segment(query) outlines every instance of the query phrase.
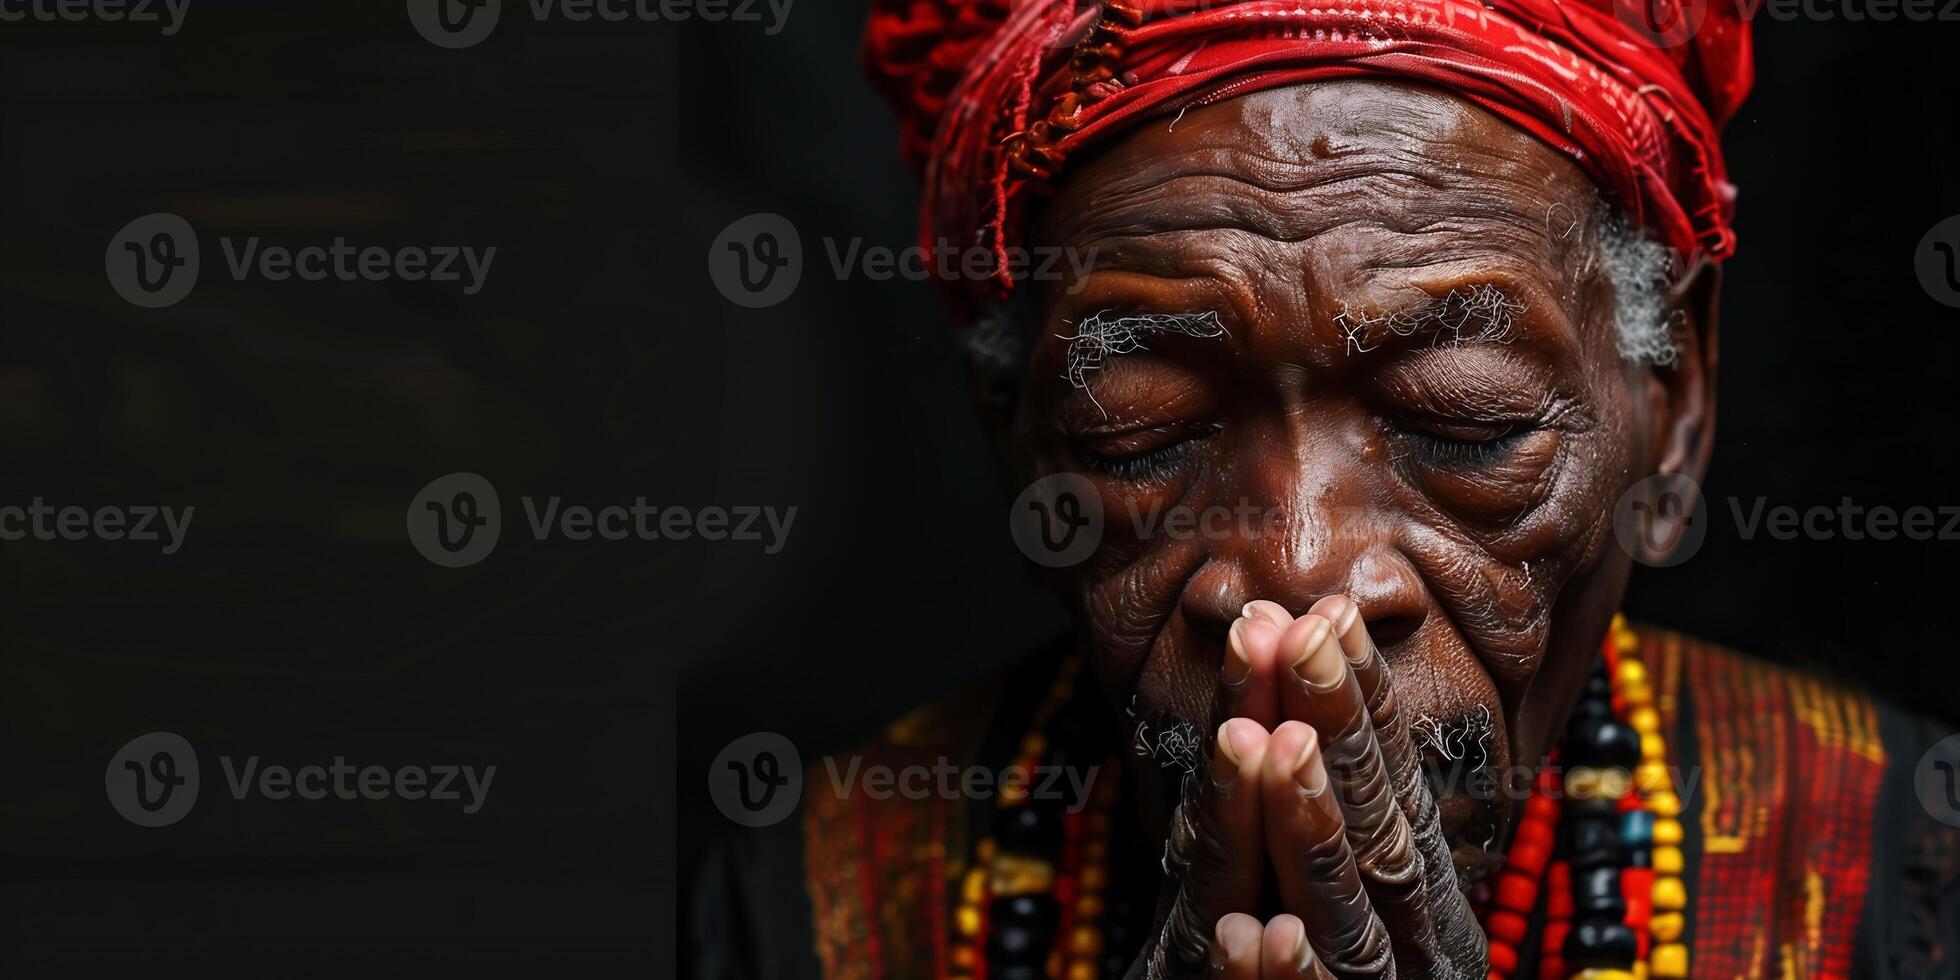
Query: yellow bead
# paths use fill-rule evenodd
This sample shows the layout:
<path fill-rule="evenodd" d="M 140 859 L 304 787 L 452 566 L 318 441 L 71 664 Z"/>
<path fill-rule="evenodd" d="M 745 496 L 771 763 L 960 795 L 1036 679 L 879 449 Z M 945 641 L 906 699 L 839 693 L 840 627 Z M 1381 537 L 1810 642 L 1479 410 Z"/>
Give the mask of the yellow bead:
<path fill-rule="evenodd" d="M 980 930 L 981 922 L 980 910 L 976 907 L 963 905 L 956 912 L 956 922 L 959 933 L 963 936 L 976 936 Z"/>
<path fill-rule="evenodd" d="M 1649 763 L 1664 763 L 1666 758 L 1665 743 L 1658 733 L 1651 732 L 1640 735 L 1642 756 L 1642 761 Z"/>
<path fill-rule="evenodd" d="M 1674 876 L 1659 876 L 1654 881 L 1652 895 L 1652 903 L 1655 910 L 1677 911 L 1684 908 L 1686 903 L 1686 890 L 1681 878 Z"/>
<path fill-rule="evenodd" d="M 1683 871 L 1684 863 L 1683 853 L 1679 847 L 1671 846 L 1654 847 L 1651 853 L 1652 868 L 1657 875 L 1678 875 Z"/>
<path fill-rule="evenodd" d="M 1658 712 L 1649 705 L 1632 709 L 1628 716 L 1628 723 L 1640 734 L 1645 735 L 1658 732 L 1660 721 Z"/>
<path fill-rule="evenodd" d="M 1628 630 L 1628 622 L 1623 613 L 1616 612 L 1611 619 L 1610 629 L 1617 633 Z"/>
<path fill-rule="evenodd" d="M 1054 866 L 1045 860 L 1014 855 L 1000 855 L 992 863 L 989 886 L 992 893 L 1001 896 L 1008 896 L 1045 893 L 1051 887 L 1055 872 Z M 1084 868 L 1085 887 L 1088 874 L 1094 868 Z"/>
<path fill-rule="evenodd" d="M 1653 939 L 1660 943 L 1672 942 L 1680 938 L 1684 929 L 1684 914 L 1677 912 L 1655 913 L 1650 920 L 1650 931 Z"/>
<path fill-rule="evenodd" d="M 1657 819 L 1654 826 L 1653 837 L 1655 845 L 1679 846 L 1683 840 L 1683 829 L 1681 823 L 1675 819 Z"/>
<path fill-rule="evenodd" d="M 1573 980 L 1635 980 L 1635 976 L 1631 971 L 1615 969 L 1597 968 L 1587 968 L 1572 974 Z"/>
<path fill-rule="evenodd" d="M 1072 931 L 1069 948 L 1072 953 L 1079 955 L 1093 957 L 1101 952 L 1102 935 L 1099 929 L 1091 926 L 1078 926 Z"/>
<path fill-rule="evenodd" d="M 1663 791 L 1651 794 L 1644 801 L 1645 807 L 1660 817 L 1678 817 L 1681 808 L 1679 798 L 1673 793 L 1669 791 Z"/>
<path fill-rule="evenodd" d="M 1639 638 L 1638 633 L 1630 629 L 1622 629 L 1615 631 L 1615 643 L 1620 653 L 1624 655 L 1632 655 L 1638 652 L 1639 646 Z"/>
<path fill-rule="evenodd" d="M 1076 915 L 1079 920 L 1092 922 L 1101 921 L 1104 909 L 1104 903 L 1101 897 L 1094 895 L 1083 895 L 1076 902 Z"/>
<path fill-rule="evenodd" d="M 986 885 L 986 873 L 983 869 L 975 868 L 968 871 L 964 877 L 961 890 L 962 900 L 968 903 L 977 905 L 984 901 Z"/>
<path fill-rule="evenodd" d="M 1641 764 L 1636 770 L 1635 784 L 1643 794 L 1650 794 L 1655 792 L 1673 789 L 1673 780 L 1665 765 L 1658 762 Z"/>
<path fill-rule="evenodd" d="M 1068 980 L 1098 980 L 1100 973 L 1094 961 L 1084 960 L 1076 960 L 1071 963 L 1068 970 Z"/>
<path fill-rule="evenodd" d="M 1024 756 L 1039 757 L 1044 754 L 1047 748 L 1047 741 L 1041 733 L 1032 733 L 1024 737 L 1021 746 L 1021 751 Z"/>
<path fill-rule="evenodd" d="M 1100 892 L 1107 885 L 1108 877 L 1106 868 L 1098 865 L 1090 865 L 1082 868 L 1079 875 L 1078 884 L 1081 889 L 1086 892 Z"/>
<path fill-rule="evenodd" d="M 1646 963 L 1637 961 L 1634 965 L 1633 971 L 1635 980 L 1648 980 L 1648 968 Z"/>
<path fill-rule="evenodd" d="M 1647 674 L 1644 664 L 1636 659 L 1622 658 L 1617 665 L 1616 678 L 1620 685 L 1628 687 L 1643 685 L 1647 682 Z"/>
<path fill-rule="evenodd" d="M 1631 705 L 1637 705 L 1648 704 L 1652 702 L 1652 689 L 1645 681 L 1640 683 L 1624 685 L 1619 691 L 1625 702 Z"/>
<path fill-rule="evenodd" d="M 983 863 L 991 860 L 995 854 L 997 845 L 992 838 L 983 838 L 976 848 L 976 856 L 978 861 Z"/>
<path fill-rule="evenodd" d="M 1656 946 L 1652 949 L 1649 962 L 1652 975 L 1657 978 L 1680 978 L 1688 976 L 1688 951 L 1684 944 L 1677 943 L 1665 943 Z"/>
<path fill-rule="evenodd" d="M 971 969 L 976 961 L 975 948 L 971 945 L 962 943 L 954 946 L 952 950 L 952 962 L 955 967 L 963 969 Z"/>

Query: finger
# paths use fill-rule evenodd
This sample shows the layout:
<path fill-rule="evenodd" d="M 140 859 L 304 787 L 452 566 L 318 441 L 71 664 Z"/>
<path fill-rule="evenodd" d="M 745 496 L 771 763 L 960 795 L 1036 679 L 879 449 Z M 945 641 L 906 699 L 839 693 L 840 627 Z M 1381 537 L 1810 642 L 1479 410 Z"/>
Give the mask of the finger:
<path fill-rule="evenodd" d="M 1290 661 L 1292 679 L 1282 687 L 1282 711 L 1287 717 L 1304 720 L 1319 732 L 1324 763 L 1331 777 L 1355 861 L 1377 913 L 1391 927 L 1399 963 L 1418 975 L 1431 976 L 1442 955 L 1437 946 L 1424 883 L 1424 858 L 1416 851 L 1409 825 L 1396 798 L 1360 686 L 1335 635 L 1333 622 L 1311 613 L 1296 621 L 1282 641 L 1282 657 Z"/>
<path fill-rule="evenodd" d="M 1269 921 L 1264 929 L 1260 980 L 1334 980 L 1313 949 L 1302 920 L 1290 914 L 1282 914 Z"/>
<path fill-rule="evenodd" d="M 1280 630 L 1268 617 L 1245 614 L 1233 623 L 1228 632 L 1225 659 L 1221 669 L 1219 696 L 1214 707 L 1215 718 L 1245 717 L 1269 730 L 1277 724 L 1279 711 L 1276 679 Z"/>
<path fill-rule="evenodd" d="M 1172 976 L 1193 974 L 1206 967 L 1217 922 L 1227 914 L 1257 908 L 1265 859 L 1263 838 L 1260 832 L 1259 788 L 1268 738 L 1266 730 L 1245 718 L 1228 720 L 1218 729 L 1207 778 L 1185 778 L 1183 800 L 1173 813 L 1164 859 L 1165 873 L 1178 884 L 1166 914 L 1159 946 L 1165 955 L 1166 972 Z"/>
<path fill-rule="evenodd" d="M 1220 918 L 1216 926 L 1211 976 L 1227 980 L 1259 980 L 1264 927 L 1253 916 L 1243 913 L 1232 913 Z"/>
<path fill-rule="evenodd" d="M 1267 745 L 1261 787 L 1266 842 L 1276 871 L 1282 907 L 1303 920 L 1310 943 L 1336 977 L 1394 977 L 1395 958 L 1383 920 L 1377 916 L 1354 860 L 1336 793 L 1323 762 L 1320 741 L 1311 726 L 1290 720 L 1274 731 Z"/>
<path fill-rule="evenodd" d="M 1423 887 L 1438 934 L 1437 941 L 1445 956 L 1457 964 L 1482 962 L 1486 939 L 1457 880 L 1449 845 L 1442 831 L 1439 809 L 1423 774 L 1406 715 L 1401 711 L 1385 658 L 1373 642 L 1358 605 L 1346 596 L 1329 596 L 1316 603 L 1312 611 L 1333 622 L 1335 635 L 1361 690 L 1392 789 L 1409 828 L 1414 847 L 1421 860 Z"/>

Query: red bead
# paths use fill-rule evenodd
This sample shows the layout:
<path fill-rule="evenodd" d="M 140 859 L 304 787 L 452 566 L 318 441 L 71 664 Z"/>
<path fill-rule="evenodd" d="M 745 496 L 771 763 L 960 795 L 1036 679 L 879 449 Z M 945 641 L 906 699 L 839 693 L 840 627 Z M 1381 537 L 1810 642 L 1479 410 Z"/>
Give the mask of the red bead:
<path fill-rule="evenodd" d="M 1511 945 L 1500 941 L 1492 941 L 1488 947 L 1488 960 L 1491 970 L 1495 973 L 1509 974 L 1517 968 L 1517 953 Z"/>
<path fill-rule="evenodd" d="M 1486 931 L 1492 940 L 1507 943 L 1514 947 L 1523 940 L 1528 928 L 1528 923 L 1525 917 L 1518 913 L 1501 909 L 1492 912 L 1485 924 Z"/>
<path fill-rule="evenodd" d="M 1550 856 L 1550 848 L 1547 843 L 1536 841 L 1522 841 L 1513 845 L 1507 857 L 1507 865 L 1528 876 L 1535 877 L 1543 871 Z"/>
<path fill-rule="evenodd" d="M 1562 958 L 1558 956 L 1547 955 L 1540 961 L 1539 976 L 1540 980 L 1567 980 L 1567 973 Z"/>
<path fill-rule="evenodd" d="M 1558 803 L 1547 796 L 1534 794 L 1527 800 L 1524 817 L 1525 821 L 1552 824 L 1556 822 L 1559 812 Z"/>
<path fill-rule="evenodd" d="M 1540 794 L 1548 794 L 1562 787 L 1562 777 L 1555 766 L 1549 766 L 1540 770 L 1535 780 L 1534 787 Z"/>
<path fill-rule="evenodd" d="M 1507 869 L 1499 873 L 1496 879 L 1495 902 L 1498 907 L 1522 913 L 1530 912 L 1535 903 L 1539 885 L 1534 878 L 1515 869 Z"/>

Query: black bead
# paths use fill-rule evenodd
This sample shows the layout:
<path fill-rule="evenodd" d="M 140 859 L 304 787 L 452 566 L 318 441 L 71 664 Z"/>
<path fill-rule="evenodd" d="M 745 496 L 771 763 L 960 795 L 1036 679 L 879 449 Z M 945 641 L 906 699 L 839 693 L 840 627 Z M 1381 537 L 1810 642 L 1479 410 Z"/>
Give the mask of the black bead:
<path fill-rule="evenodd" d="M 987 934 L 986 955 L 989 964 L 1045 964 L 1052 936 L 1027 927 L 999 924 L 991 924 Z"/>
<path fill-rule="evenodd" d="M 1644 849 L 1636 849 L 1628 852 L 1629 866 L 1637 868 L 1646 868 L 1651 866 L 1651 851 Z"/>
<path fill-rule="evenodd" d="M 1603 665 L 1589 677 L 1585 690 L 1586 696 L 1596 699 L 1605 700 L 1610 700 L 1612 693 L 1610 680 L 1605 676 Z"/>
<path fill-rule="evenodd" d="M 1059 921 L 1059 905 L 1052 896 L 1036 894 L 997 897 L 990 907 L 990 921 L 997 924 L 1017 926 L 1049 934 L 1053 933 Z"/>
<path fill-rule="evenodd" d="M 1617 800 L 1596 797 L 1587 799 L 1581 799 L 1569 797 L 1562 801 L 1562 807 L 1565 818 L 1579 820 L 1608 820 L 1615 819 L 1619 811 L 1619 804 Z"/>
<path fill-rule="evenodd" d="M 1632 769 L 1640 760 L 1640 739 L 1637 732 L 1629 726 L 1610 717 L 1591 716 L 1574 720 L 1568 727 L 1567 756 L 1565 761 L 1568 766 L 1617 767 Z"/>
<path fill-rule="evenodd" d="M 1619 921 L 1585 920 L 1575 922 L 1567 937 L 1564 947 L 1564 958 L 1568 969 L 1630 969 L 1638 950 L 1636 937 L 1630 927 Z"/>
<path fill-rule="evenodd" d="M 989 962 L 988 967 L 988 977 L 1003 980 L 1047 980 L 1045 963 L 998 963 Z"/>
<path fill-rule="evenodd" d="M 1003 810 L 994 837 L 1002 849 L 1022 854 L 1038 856 L 1051 854 L 1059 848 L 1062 823 L 1048 807 L 1034 803 L 1028 803 Z"/>
<path fill-rule="evenodd" d="M 1575 871 L 1605 865 L 1618 866 L 1622 858 L 1622 850 L 1617 826 L 1613 820 L 1594 817 L 1572 820 L 1568 830 L 1567 853 L 1570 864 Z"/>
<path fill-rule="evenodd" d="M 1572 883 L 1575 921 L 1590 916 L 1617 919 L 1625 915 L 1624 895 L 1621 889 L 1619 869 L 1612 867 L 1601 867 L 1581 872 L 1574 870 Z"/>
<path fill-rule="evenodd" d="M 1584 698 L 1575 707 L 1568 725 L 1574 724 L 1583 719 L 1608 718 L 1612 717 L 1610 702 L 1591 698 Z"/>

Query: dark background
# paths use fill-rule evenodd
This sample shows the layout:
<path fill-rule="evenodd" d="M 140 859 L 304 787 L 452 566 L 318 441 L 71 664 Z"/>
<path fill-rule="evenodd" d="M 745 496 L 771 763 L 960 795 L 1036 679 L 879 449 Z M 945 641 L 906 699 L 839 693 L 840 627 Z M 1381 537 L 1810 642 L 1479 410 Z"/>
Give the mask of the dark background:
<path fill-rule="evenodd" d="M 1013 660 L 1064 627 L 1056 608 L 1025 585 L 944 315 L 929 284 L 834 279 L 821 240 L 910 245 L 916 188 L 897 163 L 891 118 L 860 80 L 854 52 L 865 3 L 804 0 L 775 37 L 758 24 L 532 23 L 517 3 L 482 46 L 444 52 L 416 35 L 398 3 L 194 1 L 176 37 L 126 23 L 0 25 L 0 502 L 197 506 L 185 549 L 172 557 L 135 542 L 0 542 L 0 765 L 0 972 L 29 976 L 196 964 L 222 976 L 561 966 L 589 975 L 666 970 L 672 958 L 673 890 L 720 821 L 704 794 L 707 760 L 737 734 L 776 729 L 814 753 L 849 742 L 900 710 Z M 1960 210 L 1955 164 L 1960 23 L 1759 23 L 1759 87 L 1728 135 L 1743 237 L 1725 292 L 1721 434 L 1707 493 L 1798 505 L 1957 505 L 1954 311 L 1929 300 L 1913 274 L 1912 251 L 1930 225 Z M 1930 713 L 1960 716 L 1948 640 L 1960 542 L 1740 541 L 1723 504 L 1694 560 L 1637 577 L 1629 612 L 1775 659 L 1820 664 Z M 276 244 L 497 245 L 486 290 L 470 298 L 437 284 L 224 281 L 215 237 L 256 235 Z M 216 771 L 220 753 L 269 762 L 498 765 L 484 811 L 471 817 L 439 804 L 230 800 Z M 520 531 L 519 494 L 584 503 L 798 507 L 782 554 L 735 542 L 532 542 Z M 482 473 L 503 492 L 506 534 L 491 559 L 469 569 L 437 569 L 405 542 L 403 510 L 429 480 L 459 469 Z M 151 312 L 121 302 L 103 276 L 104 247 L 126 221 L 158 210 L 182 214 L 200 231 L 207 271 L 185 302 Z M 102 770 L 118 746 L 155 729 L 185 735 L 207 767 L 198 808 L 172 828 L 136 829 L 105 804 Z M 730 305 L 708 280 L 707 247 L 729 221 L 765 210 L 791 219 L 806 245 L 804 281 L 789 303 L 755 312 Z"/>

